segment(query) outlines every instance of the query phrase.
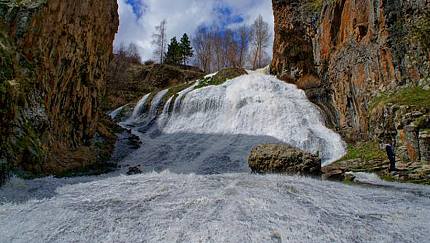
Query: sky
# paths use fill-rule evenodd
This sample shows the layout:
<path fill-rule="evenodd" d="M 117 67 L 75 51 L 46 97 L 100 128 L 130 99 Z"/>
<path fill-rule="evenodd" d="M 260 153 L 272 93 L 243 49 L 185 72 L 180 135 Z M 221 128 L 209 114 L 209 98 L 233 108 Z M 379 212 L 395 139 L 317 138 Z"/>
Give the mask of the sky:
<path fill-rule="evenodd" d="M 180 39 L 184 32 L 192 36 L 199 26 L 207 26 L 216 23 L 223 28 L 235 28 L 243 24 L 252 24 L 258 15 L 261 14 L 266 22 L 268 22 L 273 38 L 273 16 L 271 0 L 118 0 L 119 7 L 120 23 L 119 30 L 116 36 L 114 44 L 116 48 L 122 43 L 126 45 L 132 42 L 136 44 L 143 60 L 153 59 L 153 51 L 154 47 L 151 45 L 152 37 L 156 27 L 163 19 L 167 19 L 167 35 L 169 39 L 176 36 Z"/>

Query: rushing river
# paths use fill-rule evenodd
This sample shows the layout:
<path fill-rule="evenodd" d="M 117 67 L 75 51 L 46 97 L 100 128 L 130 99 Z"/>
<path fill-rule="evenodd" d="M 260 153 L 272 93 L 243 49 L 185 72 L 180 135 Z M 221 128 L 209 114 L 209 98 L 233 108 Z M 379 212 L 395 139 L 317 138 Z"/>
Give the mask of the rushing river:
<path fill-rule="evenodd" d="M 131 116 L 121 123 L 143 139 L 142 147 L 120 162 L 121 170 L 104 176 L 62 179 L 46 178 L 26 181 L 14 178 L 0 190 L 0 242 L 427 242 L 430 238 L 430 187 L 380 182 L 376 179 L 370 181 L 379 186 L 354 186 L 308 178 L 290 176 L 250 174 L 246 162 L 246 157 L 254 145 L 262 143 L 288 143 L 314 153 L 319 152 L 326 164 L 340 158 L 345 151 L 341 137 L 325 127 L 318 109 L 307 100 L 303 92 L 270 76 L 255 73 L 229 81 L 223 85 L 196 89 L 192 86 L 179 94 L 176 98 L 164 97 L 168 92 L 163 90 L 150 99 L 148 94 L 137 104 Z M 122 173 L 132 165 L 141 165 L 146 173 L 127 177 Z M 163 108 L 163 98 L 168 101 Z"/>

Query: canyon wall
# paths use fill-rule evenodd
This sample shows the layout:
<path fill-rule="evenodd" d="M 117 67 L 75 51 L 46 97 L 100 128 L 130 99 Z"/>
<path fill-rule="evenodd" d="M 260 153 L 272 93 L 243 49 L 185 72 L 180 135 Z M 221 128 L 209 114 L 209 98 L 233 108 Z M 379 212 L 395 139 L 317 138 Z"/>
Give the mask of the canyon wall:
<path fill-rule="evenodd" d="M 2 119 L 2 148 L 1 161 L 7 161 L 12 166 L 37 174 L 56 174 L 86 167 L 95 161 L 98 155 L 93 153 L 94 137 L 101 137 L 108 134 L 100 122 L 100 100 L 104 91 L 106 70 L 112 56 L 112 45 L 119 23 L 117 10 L 118 6 L 116 0 L 82 0 L 70 1 L 54 0 L 20 1 L 0 1 L 0 12 L 1 42 L 8 44 L 0 46 L 2 53 L 8 53 L 1 57 L 2 70 L 7 70 L 0 76 L 2 88 L 1 98 L 2 114 L 8 114 L 7 118 Z"/>
<path fill-rule="evenodd" d="M 417 120 L 426 121 L 426 116 L 429 112 L 430 104 L 425 104 L 429 99 L 429 60 L 428 31 L 430 4 L 427 0 L 342 0 L 334 1 L 312 0 L 273 0 L 273 7 L 275 18 L 275 41 L 271 71 L 285 81 L 296 84 L 306 91 L 310 99 L 322 108 L 332 126 L 340 132 L 347 141 L 367 140 L 372 138 L 381 140 L 394 139 L 401 144 L 413 144 L 413 142 L 402 142 L 406 136 L 404 130 Z M 428 142 L 428 132 L 424 131 L 430 125 L 425 122 L 419 127 L 415 126 L 411 135 L 418 145 L 421 136 L 424 144 Z M 414 149 L 414 145 L 408 145 L 420 158 L 421 150 L 428 151 L 428 148 Z M 422 96 L 420 102 L 409 97 L 399 97 L 403 93 L 407 96 Z M 405 122 L 395 122 L 396 118 Z"/>

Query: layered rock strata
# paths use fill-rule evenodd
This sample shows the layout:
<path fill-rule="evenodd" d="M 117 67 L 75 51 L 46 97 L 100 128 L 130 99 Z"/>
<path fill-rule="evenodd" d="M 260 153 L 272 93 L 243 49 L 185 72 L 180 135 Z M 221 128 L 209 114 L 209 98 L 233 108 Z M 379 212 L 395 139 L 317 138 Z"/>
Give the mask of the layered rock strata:
<path fill-rule="evenodd" d="M 94 162 L 98 157 L 91 148 L 96 142 L 93 138 L 109 134 L 100 122 L 100 99 L 104 91 L 106 70 L 112 56 L 112 44 L 118 25 L 117 2 L 112 0 L 90 0 L 68 1 L 55 0 L 21 1 L 0 1 L 0 22 L 3 41 L 9 43 L 11 47 L 0 46 L 5 52 L 9 52 L 11 58 L 10 73 L 1 77 L 2 85 L 15 86 L 14 90 L 8 89 L 2 96 L 2 101 L 9 100 L 11 114 L 5 122 L 11 130 L 2 132 L 2 159 L 10 161 L 16 167 L 38 174 L 55 174 L 85 167 Z M 2 68 L 6 63 L 2 58 Z M 13 100 L 14 92 L 18 98 Z"/>

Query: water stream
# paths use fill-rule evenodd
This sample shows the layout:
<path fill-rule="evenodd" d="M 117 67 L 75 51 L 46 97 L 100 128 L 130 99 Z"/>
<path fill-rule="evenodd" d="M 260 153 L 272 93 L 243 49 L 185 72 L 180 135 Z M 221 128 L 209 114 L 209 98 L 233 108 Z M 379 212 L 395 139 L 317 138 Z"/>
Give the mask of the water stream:
<path fill-rule="evenodd" d="M 124 119 L 122 124 L 141 137 L 143 145 L 120 163 L 121 169 L 113 173 L 95 177 L 55 178 L 50 177 L 31 180 L 13 179 L 0 190 L 0 242 L 427 242 L 430 237 L 430 187 L 392 183 L 382 183 L 378 186 L 354 186 L 308 178 L 291 176 L 250 174 L 246 158 L 253 146 L 262 143 L 288 143 L 313 153 L 319 152 L 325 163 L 329 163 L 344 155 L 345 149 L 340 136 L 325 127 L 318 109 L 306 99 L 304 92 L 271 76 L 255 73 L 226 82 L 219 86 L 211 86 L 195 90 L 193 85 L 175 97 L 165 97 L 167 90 L 158 92 L 148 105 L 150 95 L 145 95 L 137 105 L 131 117 Z M 124 172 L 132 165 L 140 165 L 146 173 L 132 176 L 125 176 Z"/>

